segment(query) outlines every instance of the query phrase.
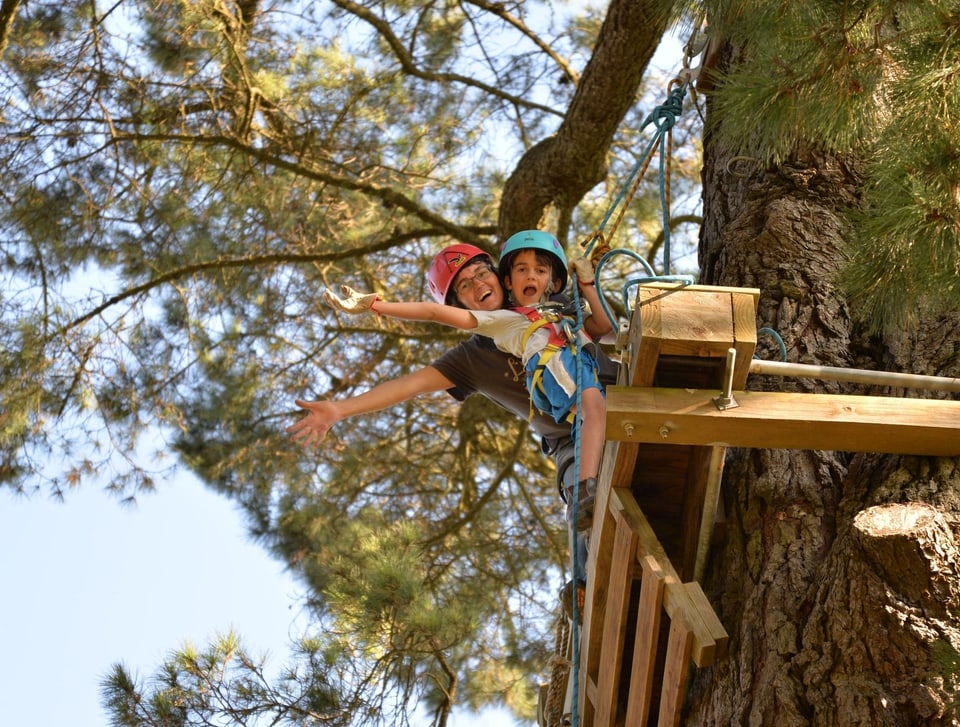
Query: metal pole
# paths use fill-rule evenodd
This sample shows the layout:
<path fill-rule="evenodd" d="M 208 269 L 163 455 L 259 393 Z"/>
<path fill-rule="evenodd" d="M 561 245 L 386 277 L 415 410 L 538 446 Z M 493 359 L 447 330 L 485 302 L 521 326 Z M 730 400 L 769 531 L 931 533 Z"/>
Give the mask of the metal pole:
<path fill-rule="evenodd" d="M 801 377 L 910 388 L 930 389 L 954 392 L 960 392 L 960 379 L 956 378 L 919 375 L 811 365 L 754 359 L 750 363 L 749 373 L 756 374 Z"/>

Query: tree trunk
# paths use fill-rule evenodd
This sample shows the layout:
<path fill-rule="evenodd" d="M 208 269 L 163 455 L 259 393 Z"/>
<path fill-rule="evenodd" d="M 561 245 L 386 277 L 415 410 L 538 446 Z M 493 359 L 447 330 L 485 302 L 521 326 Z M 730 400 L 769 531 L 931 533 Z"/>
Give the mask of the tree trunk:
<path fill-rule="evenodd" d="M 728 655 L 714 668 L 697 672 L 689 693 L 687 725 L 957 725 L 956 657 L 960 646 L 960 571 L 957 540 L 960 508 L 958 460 L 821 451 L 728 450 L 723 486 L 726 523 L 724 539 L 715 545 L 705 587 L 731 637 Z M 955 314 L 885 338 L 870 337 L 856 321 L 833 279 L 844 262 L 842 210 L 858 201 L 857 165 L 806 147 L 779 166 L 768 166 L 713 146 L 705 139 L 704 193 L 705 217 L 700 254 L 703 283 L 760 288 L 757 328 L 770 327 L 782 337 L 791 362 L 957 377 L 960 346 L 960 316 Z M 759 389 L 938 397 L 939 393 L 881 389 L 800 379 L 751 377 L 747 388 Z M 780 358 L 774 341 L 761 335 L 758 356 Z"/>

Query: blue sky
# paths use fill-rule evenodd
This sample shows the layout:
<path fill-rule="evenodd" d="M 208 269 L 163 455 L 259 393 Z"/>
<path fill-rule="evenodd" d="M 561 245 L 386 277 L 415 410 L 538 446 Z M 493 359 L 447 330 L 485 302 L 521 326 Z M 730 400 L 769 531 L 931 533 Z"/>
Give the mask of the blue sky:
<path fill-rule="evenodd" d="M 25 499 L 0 490 L 0 696 L 4 724 L 52 727 L 106 727 L 109 723 L 99 701 L 99 681 L 114 663 L 122 662 L 141 677 L 149 676 L 169 653 L 189 641 L 200 647 L 233 628 L 250 654 L 268 653 L 268 664 L 278 665 L 287 658 L 289 637 L 300 633 L 299 586 L 264 550 L 247 539 L 241 515 L 228 500 L 204 488 L 194 477 L 184 474 L 175 480 L 159 483 L 157 494 L 141 496 L 136 507 L 125 507 L 92 484 L 78 489 L 59 504 L 42 492 Z M 510 727 L 519 724 L 503 710 L 490 710 L 479 717 L 461 713 L 453 718 L 451 727 Z"/>

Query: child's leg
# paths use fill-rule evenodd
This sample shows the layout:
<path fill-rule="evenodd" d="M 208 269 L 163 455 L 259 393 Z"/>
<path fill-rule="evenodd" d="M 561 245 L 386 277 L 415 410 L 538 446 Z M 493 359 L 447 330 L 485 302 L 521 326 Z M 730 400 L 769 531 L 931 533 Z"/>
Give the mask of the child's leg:
<path fill-rule="evenodd" d="M 580 466 L 579 479 L 597 478 L 605 440 L 605 399 L 600 390 L 595 388 L 588 388 L 583 391 L 581 397 L 581 415 L 582 421 L 579 428 L 580 444 Z"/>

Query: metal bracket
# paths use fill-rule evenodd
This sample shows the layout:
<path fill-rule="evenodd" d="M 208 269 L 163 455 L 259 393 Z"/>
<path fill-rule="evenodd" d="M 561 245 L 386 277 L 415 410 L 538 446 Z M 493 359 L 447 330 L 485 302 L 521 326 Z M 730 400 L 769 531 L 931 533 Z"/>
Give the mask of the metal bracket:
<path fill-rule="evenodd" d="M 717 408 L 722 411 L 728 409 L 738 407 L 738 404 L 734 398 L 732 390 L 734 370 L 736 359 L 736 350 L 732 347 L 727 350 L 726 365 L 724 376 L 724 387 L 719 396 L 713 399 L 713 401 Z"/>

